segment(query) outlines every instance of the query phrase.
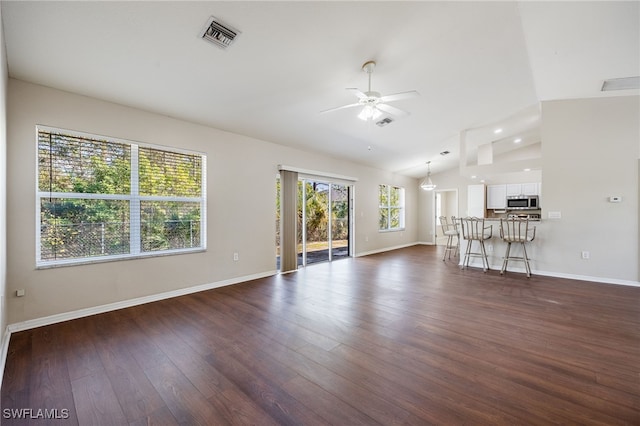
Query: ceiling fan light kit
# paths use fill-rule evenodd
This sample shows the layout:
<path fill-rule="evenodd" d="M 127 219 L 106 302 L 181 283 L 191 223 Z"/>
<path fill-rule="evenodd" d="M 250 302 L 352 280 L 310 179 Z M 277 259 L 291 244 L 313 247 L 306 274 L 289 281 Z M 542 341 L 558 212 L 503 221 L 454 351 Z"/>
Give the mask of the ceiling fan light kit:
<path fill-rule="evenodd" d="M 358 114 L 358 118 L 365 121 L 379 119 L 382 114 L 375 106 L 367 105 L 365 105 L 361 112 Z"/>
<path fill-rule="evenodd" d="M 404 117 L 410 115 L 410 113 L 396 107 L 387 104 L 386 103 L 414 97 L 420 94 L 416 91 L 403 92 L 382 96 L 379 92 L 371 90 L 371 77 L 376 65 L 376 61 L 367 61 L 362 65 L 362 70 L 368 74 L 368 89 L 365 93 L 356 88 L 349 88 L 358 99 L 357 103 L 350 104 L 339 107 L 321 111 L 321 113 L 325 113 L 347 108 L 356 107 L 363 107 L 357 117 L 365 121 L 376 120 L 380 118 L 385 114 L 398 117 Z"/>

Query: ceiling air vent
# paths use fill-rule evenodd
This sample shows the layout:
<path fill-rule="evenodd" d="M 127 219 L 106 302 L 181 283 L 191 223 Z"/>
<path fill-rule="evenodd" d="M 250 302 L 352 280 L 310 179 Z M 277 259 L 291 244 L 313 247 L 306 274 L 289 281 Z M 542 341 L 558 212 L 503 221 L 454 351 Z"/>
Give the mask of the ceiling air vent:
<path fill-rule="evenodd" d="M 222 23 L 216 18 L 212 16 L 208 20 L 204 31 L 201 36 L 204 39 L 226 50 L 234 41 L 236 37 L 240 32 L 227 25 Z"/>
<path fill-rule="evenodd" d="M 383 127 L 395 121 L 388 117 L 385 118 L 375 123 L 380 127 Z"/>
<path fill-rule="evenodd" d="M 602 86 L 601 91 L 624 90 L 636 89 L 640 88 L 640 75 L 635 77 L 617 78 L 613 79 L 605 80 Z"/>

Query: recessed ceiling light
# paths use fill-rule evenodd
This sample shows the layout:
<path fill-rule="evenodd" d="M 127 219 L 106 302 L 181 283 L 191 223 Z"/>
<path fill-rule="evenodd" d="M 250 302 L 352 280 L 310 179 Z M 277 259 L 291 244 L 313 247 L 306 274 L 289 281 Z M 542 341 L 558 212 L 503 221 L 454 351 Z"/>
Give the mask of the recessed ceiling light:
<path fill-rule="evenodd" d="M 527 172 L 531 171 L 531 169 L 529 168 L 525 168 L 524 171 Z"/>
<path fill-rule="evenodd" d="M 479 181 L 482 183 L 485 183 L 485 180 L 483 179 Z"/>
<path fill-rule="evenodd" d="M 516 144 L 522 142 L 522 139 L 520 138 L 518 138 L 514 140 L 514 144 L 515 142 Z"/>
<path fill-rule="evenodd" d="M 476 175 L 472 175 L 471 178 L 471 179 L 475 179 L 478 177 Z"/>
<path fill-rule="evenodd" d="M 497 134 L 502 133 L 503 129 L 502 128 L 498 128 L 494 130 L 494 133 Z"/>

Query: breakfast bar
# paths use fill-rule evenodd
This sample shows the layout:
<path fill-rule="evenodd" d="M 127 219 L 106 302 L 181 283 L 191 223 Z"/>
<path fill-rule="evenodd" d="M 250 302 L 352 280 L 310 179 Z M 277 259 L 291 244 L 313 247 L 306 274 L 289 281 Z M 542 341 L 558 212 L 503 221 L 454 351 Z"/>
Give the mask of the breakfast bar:
<path fill-rule="evenodd" d="M 500 218 L 484 218 L 484 227 L 491 227 L 491 238 L 484 241 L 488 261 L 489 265 L 489 269 L 499 271 L 502 267 L 507 248 L 507 243 L 500 236 Z M 529 220 L 529 229 L 536 228 L 535 240 L 526 243 L 526 248 L 530 266 L 534 275 L 537 268 L 536 260 L 541 252 L 541 247 L 544 240 L 544 223 L 540 220 Z M 474 244 L 473 251 L 480 250 L 475 246 L 476 242 L 470 241 L 463 238 L 461 231 L 460 236 L 460 256 L 459 263 L 462 267 L 467 246 L 470 242 Z M 505 274 L 512 272 L 521 273 L 526 273 L 524 262 L 520 261 L 510 261 Z M 483 260 L 478 257 L 473 257 L 469 259 L 468 266 L 473 267 L 483 268 Z M 511 256 L 522 256 L 522 248 L 518 243 L 511 246 Z"/>

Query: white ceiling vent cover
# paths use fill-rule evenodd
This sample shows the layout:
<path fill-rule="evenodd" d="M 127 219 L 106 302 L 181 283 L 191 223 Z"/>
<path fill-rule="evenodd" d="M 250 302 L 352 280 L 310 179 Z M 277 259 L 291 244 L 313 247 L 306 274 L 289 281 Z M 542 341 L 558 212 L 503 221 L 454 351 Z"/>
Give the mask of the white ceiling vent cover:
<path fill-rule="evenodd" d="M 226 50 L 234 41 L 236 37 L 240 32 L 212 16 L 208 20 L 201 36 L 204 39 Z"/>
<path fill-rule="evenodd" d="M 640 76 L 633 76 L 635 77 L 618 78 L 610 79 L 604 81 L 602 86 L 601 91 L 626 90 L 640 89 Z"/>

